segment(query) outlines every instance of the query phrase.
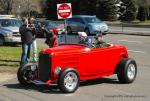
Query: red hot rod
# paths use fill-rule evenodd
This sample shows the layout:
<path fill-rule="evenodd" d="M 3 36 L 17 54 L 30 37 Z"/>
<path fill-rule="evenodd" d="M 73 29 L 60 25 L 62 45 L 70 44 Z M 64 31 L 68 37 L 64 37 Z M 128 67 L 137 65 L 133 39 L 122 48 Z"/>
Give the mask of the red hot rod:
<path fill-rule="evenodd" d="M 23 85 L 28 85 L 33 83 L 38 84 L 48 84 L 46 85 L 54 84 L 58 84 L 58 85 L 60 89 L 61 90 L 66 93 L 71 93 L 76 91 L 79 85 L 80 81 L 89 80 L 89 79 L 102 78 L 100 77 L 116 74 L 118 78 L 121 83 L 132 83 L 135 79 L 137 72 L 137 67 L 136 62 L 132 59 L 128 57 L 128 53 L 125 47 L 121 45 L 110 44 L 109 46 L 101 48 L 90 48 L 86 46 L 78 44 L 66 44 L 56 47 L 43 50 L 39 53 L 39 62 L 37 67 L 33 64 L 28 64 L 24 66 L 19 68 L 18 73 L 18 81 Z"/>

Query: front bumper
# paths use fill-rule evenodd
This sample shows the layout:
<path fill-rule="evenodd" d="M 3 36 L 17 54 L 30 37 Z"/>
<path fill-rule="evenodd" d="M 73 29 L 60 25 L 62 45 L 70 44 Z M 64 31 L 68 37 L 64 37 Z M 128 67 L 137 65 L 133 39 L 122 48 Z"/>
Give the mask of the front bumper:
<path fill-rule="evenodd" d="M 11 36 L 13 37 L 3 37 L 5 38 L 5 42 L 16 43 L 21 43 L 21 37 L 17 37 Z"/>
<path fill-rule="evenodd" d="M 47 81 L 49 82 L 44 82 L 40 80 L 34 80 L 30 82 L 38 86 L 39 85 L 58 85 L 55 81 L 51 80 Z"/>
<path fill-rule="evenodd" d="M 98 34 L 102 34 L 105 35 L 109 32 L 107 31 L 102 32 L 100 31 L 91 31 L 90 33 L 94 35 Z"/>
<path fill-rule="evenodd" d="M 97 34 L 102 33 L 103 35 L 103 33 L 107 34 L 109 30 L 107 26 L 100 26 L 102 27 L 98 26 L 97 28 L 93 27 L 95 28 L 90 28 L 90 33 L 93 34 Z"/>

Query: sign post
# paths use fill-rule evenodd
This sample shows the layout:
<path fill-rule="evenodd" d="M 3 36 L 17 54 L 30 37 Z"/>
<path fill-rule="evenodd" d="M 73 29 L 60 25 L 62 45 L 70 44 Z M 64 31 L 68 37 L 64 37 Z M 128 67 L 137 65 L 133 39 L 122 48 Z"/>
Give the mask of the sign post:
<path fill-rule="evenodd" d="M 64 19 L 64 26 L 66 30 L 66 20 L 67 18 L 71 18 L 72 16 L 72 10 L 71 3 L 63 3 L 61 4 L 57 4 L 57 13 L 58 19 Z M 67 31 L 65 34 L 65 43 L 67 43 Z"/>

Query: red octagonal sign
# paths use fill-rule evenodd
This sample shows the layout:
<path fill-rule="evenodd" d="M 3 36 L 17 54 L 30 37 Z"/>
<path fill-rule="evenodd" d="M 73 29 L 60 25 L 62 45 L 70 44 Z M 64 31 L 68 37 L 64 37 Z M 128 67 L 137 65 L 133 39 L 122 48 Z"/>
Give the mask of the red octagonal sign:
<path fill-rule="evenodd" d="M 71 3 L 64 3 L 62 4 L 57 4 L 57 11 L 58 19 L 62 19 L 71 18 L 72 16 L 72 12 Z"/>

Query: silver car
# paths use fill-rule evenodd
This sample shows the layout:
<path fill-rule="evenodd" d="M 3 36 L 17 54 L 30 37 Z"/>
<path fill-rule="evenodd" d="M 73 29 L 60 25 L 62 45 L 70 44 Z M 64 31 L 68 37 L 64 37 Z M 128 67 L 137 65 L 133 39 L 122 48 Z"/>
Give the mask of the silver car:
<path fill-rule="evenodd" d="M 77 15 L 73 16 L 73 17 L 66 20 L 67 32 L 67 33 L 71 34 L 69 33 L 76 32 L 86 32 L 88 35 L 101 33 L 106 34 L 108 32 L 108 28 L 107 24 L 99 19 L 95 16 L 81 15 Z"/>
<path fill-rule="evenodd" d="M 19 33 L 19 28 L 21 24 L 21 23 L 18 19 L 14 18 L 0 18 L 0 45 L 1 47 L 4 43 L 8 42 L 6 43 L 21 43 L 21 35 Z"/>

